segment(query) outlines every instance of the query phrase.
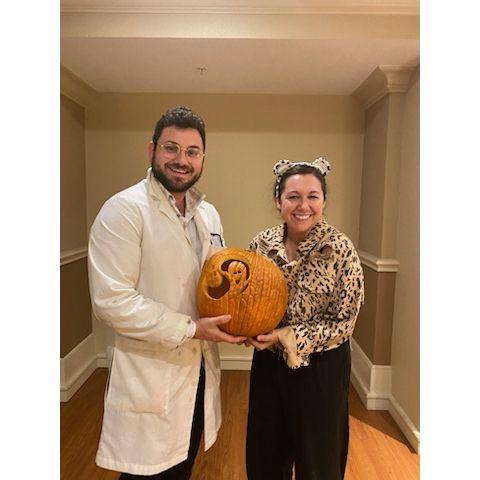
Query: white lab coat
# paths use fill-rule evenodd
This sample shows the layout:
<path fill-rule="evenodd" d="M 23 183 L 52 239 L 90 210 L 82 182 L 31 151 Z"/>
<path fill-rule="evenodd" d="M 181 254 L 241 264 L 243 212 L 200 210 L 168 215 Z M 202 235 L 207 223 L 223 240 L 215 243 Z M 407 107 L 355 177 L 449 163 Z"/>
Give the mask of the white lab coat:
<path fill-rule="evenodd" d="M 140 475 L 151 475 L 165 470 L 187 458 L 201 360 L 203 354 L 206 377 L 204 438 L 206 450 L 214 443 L 221 423 L 220 385 L 220 365 L 217 344 L 193 339 L 182 342 L 190 322 L 199 317 L 196 308 L 196 288 L 200 270 L 195 251 L 166 196 L 150 173 L 145 180 L 115 195 L 104 204 L 91 229 L 89 245 L 89 281 L 94 314 L 115 329 L 115 341 L 108 385 L 106 390 L 102 431 L 96 461 L 100 467 Z M 223 238 L 219 214 L 211 204 L 202 201 L 194 217 L 202 244 L 202 265 L 211 252 L 210 238 Z"/>

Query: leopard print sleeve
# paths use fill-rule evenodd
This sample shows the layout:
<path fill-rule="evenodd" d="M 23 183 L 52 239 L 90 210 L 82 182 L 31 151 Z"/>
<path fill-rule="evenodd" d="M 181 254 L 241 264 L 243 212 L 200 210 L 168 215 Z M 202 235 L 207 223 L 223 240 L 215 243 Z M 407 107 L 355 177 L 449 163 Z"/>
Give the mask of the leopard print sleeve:
<path fill-rule="evenodd" d="M 252 239 L 249 245 L 248 251 L 249 250 L 255 252 L 257 251 L 258 247 L 258 236 L 256 236 L 256 237 Z"/>
<path fill-rule="evenodd" d="M 358 313 L 364 298 L 364 286 L 363 273 L 360 260 L 350 240 L 345 237 L 335 247 L 335 253 L 330 262 L 331 282 L 324 280 L 328 275 L 324 275 L 321 281 L 317 284 L 306 276 L 302 277 L 302 281 L 309 284 L 309 292 L 295 295 L 304 297 L 302 301 L 308 306 L 291 313 L 289 325 L 293 330 L 296 343 L 296 348 L 289 344 L 285 351 L 285 359 L 292 369 L 309 363 L 309 355 L 313 353 L 336 348 L 350 338 L 353 332 Z M 313 275 L 318 268 L 313 268 L 310 264 L 308 271 Z M 301 315 L 304 311 L 308 316 Z"/>

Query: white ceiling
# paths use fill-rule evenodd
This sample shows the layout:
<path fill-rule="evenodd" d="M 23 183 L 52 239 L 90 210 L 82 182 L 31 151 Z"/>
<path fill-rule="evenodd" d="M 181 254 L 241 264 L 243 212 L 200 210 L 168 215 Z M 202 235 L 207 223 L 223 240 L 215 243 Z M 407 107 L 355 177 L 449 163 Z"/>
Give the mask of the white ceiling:
<path fill-rule="evenodd" d="M 176 1 L 174 6 L 170 3 L 157 0 L 62 0 L 61 64 L 98 92 L 227 93 L 292 94 L 351 94 L 377 66 L 410 66 L 419 64 L 418 2 L 411 1 L 383 2 L 338 0 L 334 2 L 314 0 L 300 2 L 291 0 L 275 1 Z"/>

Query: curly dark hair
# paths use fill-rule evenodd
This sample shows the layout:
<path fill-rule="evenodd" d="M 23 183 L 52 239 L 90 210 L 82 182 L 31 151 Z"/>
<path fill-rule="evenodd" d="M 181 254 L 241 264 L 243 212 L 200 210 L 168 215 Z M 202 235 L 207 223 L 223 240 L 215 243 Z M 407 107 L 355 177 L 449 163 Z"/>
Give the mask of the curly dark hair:
<path fill-rule="evenodd" d="M 287 170 L 280 178 L 279 183 L 275 182 L 274 189 L 274 196 L 275 200 L 279 199 L 284 190 L 286 181 L 290 176 L 298 174 L 300 175 L 313 174 L 320 182 L 322 190 L 325 201 L 327 197 L 327 187 L 325 177 L 319 170 L 319 169 L 309 165 L 300 164 L 302 165 L 295 165 Z"/>
<path fill-rule="evenodd" d="M 182 129 L 192 128 L 198 131 L 202 139 L 204 151 L 206 148 L 206 143 L 205 124 L 202 118 L 191 110 L 191 109 L 185 106 L 177 106 L 166 111 L 156 124 L 152 140 L 155 146 L 156 145 L 163 129 L 172 126 Z"/>

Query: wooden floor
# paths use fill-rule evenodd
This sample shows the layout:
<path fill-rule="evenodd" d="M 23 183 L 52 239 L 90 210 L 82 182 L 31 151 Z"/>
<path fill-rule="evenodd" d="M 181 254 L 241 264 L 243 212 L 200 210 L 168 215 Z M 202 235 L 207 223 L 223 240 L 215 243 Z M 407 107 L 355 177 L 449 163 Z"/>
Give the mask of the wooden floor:
<path fill-rule="evenodd" d="M 419 480 L 419 457 L 410 447 L 388 412 L 380 411 L 367 411 L 363 406 L 355 390 L 351 387 L 350 400 L 350 444 L 346 480 Z M 101 428 L 103 408 L 103 394 L 107 373 L 107 369 L 97 369 L 88 380 L 69 402 L 61 404 L 61 480 L 117 480 L 118 473 L 96 467 L 94 460 Z M 222 395 L 223 423 L 217 441 L 208 452 L 203 452 L 203 444 L 197 458 L 191 480 L 246 480 L 244 453 L 248 399 L 249 371 L 222 371 Z"/>

